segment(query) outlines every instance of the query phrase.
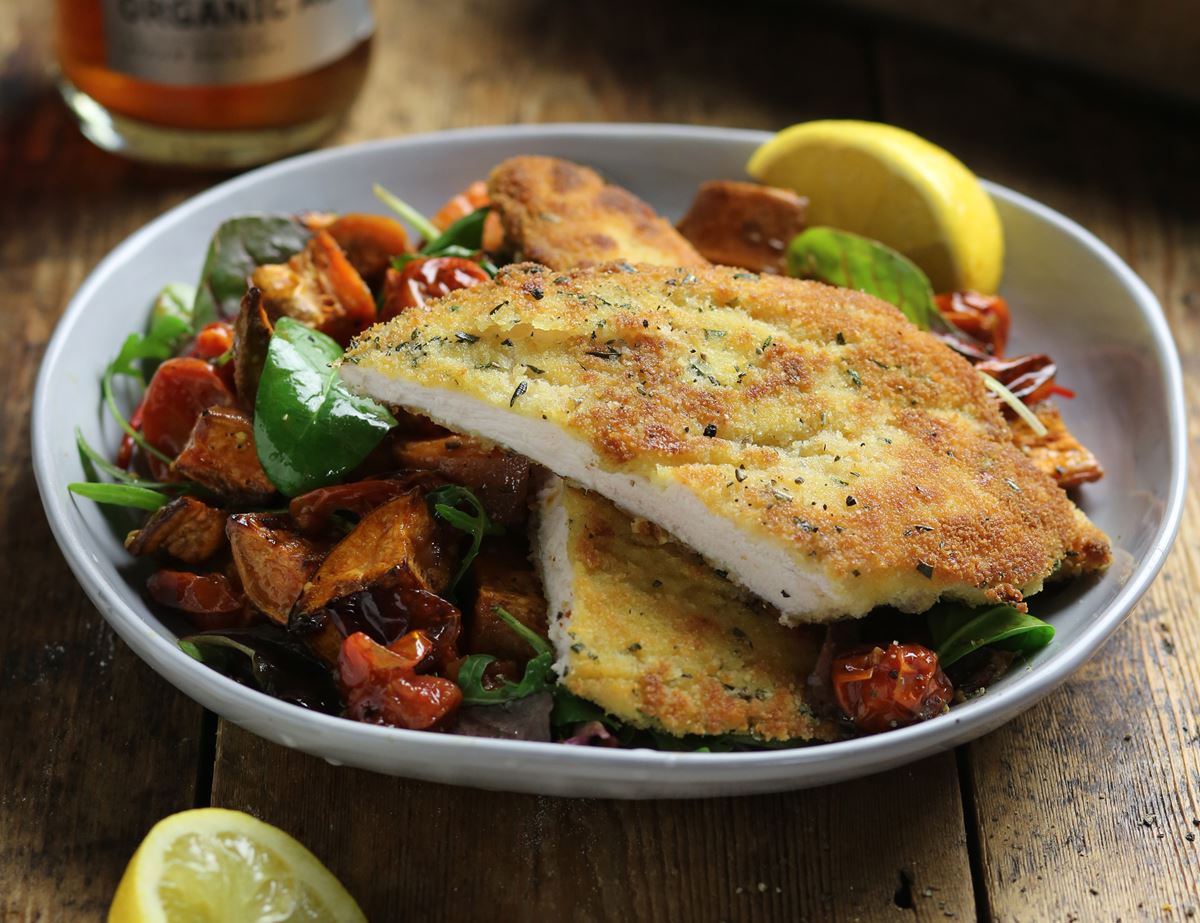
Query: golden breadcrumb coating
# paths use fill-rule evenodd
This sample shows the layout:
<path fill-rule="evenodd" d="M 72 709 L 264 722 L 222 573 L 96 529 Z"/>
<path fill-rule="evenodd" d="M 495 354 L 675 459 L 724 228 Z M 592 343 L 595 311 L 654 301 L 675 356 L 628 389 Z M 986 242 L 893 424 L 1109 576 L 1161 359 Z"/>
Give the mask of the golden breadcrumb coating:
<path fill-rule="evenodd" d="M 632 520 L 605 499 L 557 480 L 540 498 L 535 556 L 550 596 L 553 638 L 561 655 L 557 665 L 564 687 L 626 723 L 674 734 L 742 734 L 768 740 L 831 740 L 840 736 L 834 723 L 816 718 L 806 702 L 806 681 L 817 660 L 824 631 L 816 626 L 784 627 L 767 607 L 749 602 L 733 584 L 717 575 L 695 554 L 643 520 Z"/>
<path fill-rule="evenodd" d="M 504 227 L 506 244 L 514 248 L 521 258 L 560 268 L 587 265 L 618 259 L 682 266 L 706 266 L 706 261 L 674 227 L 640 199 L 624 188 L 606 183 L 594 170 L 555 157 L 521 156 L 504 161 L 493 170 L 488 183 L 489 198 Z"/>
<path fill-rule="evenodd" d="M 879 604 L 920 612 L 943 596 L 975 604 L 1002 602 L 1018 605 L 1060 569 L 1073 575 L 1106 566 L 1109 541 L 1052 481 L 1016 448 L 996 402 L 969 364 L 881 299 L 820 284 L 717 267 L 692 270 L 619 264 L 561 272 L 529 264 L 508 267 L 491 283 L 460 291 L 364 333 L 346 354 L 341 374 L 356 389 L 425 414 L 453 428 L 490 438 L 610 498 L 628 512 L 655 521 L 782 612 L 789 621 L 826 621 L 864 614 Z"/>

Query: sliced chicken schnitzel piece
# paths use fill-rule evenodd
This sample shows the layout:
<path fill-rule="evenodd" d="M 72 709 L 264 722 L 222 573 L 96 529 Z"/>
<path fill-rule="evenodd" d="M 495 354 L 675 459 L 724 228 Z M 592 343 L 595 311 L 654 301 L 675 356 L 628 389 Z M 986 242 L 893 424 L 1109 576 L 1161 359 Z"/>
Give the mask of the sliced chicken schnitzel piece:
<path fill-rule="evenodd" d="M 340 373 L 354 389 L 414 410 L 456 430 L 489 438 L 614 501 L 623 510 L 658 524 L 796 623 L 863 615 L 879 604 L 920 612 L 943 596 L 971 603 L 1020 603 L 1057 572 L 1082 573 L 1108 564 L 1108 540 L 1054 483 L 1017 450 L 997 405 L 970 364 L 879 299 L 822 284 L 719 268 L 687 270 L 619 264 L 561 272 L 530 264 L 507 267 L 493 282 L 466 289 L 365 332 L 347 352 Z"/>
<path fill-rule="evenodd" d="M 594 170 L 561 159 L 539 156 L 518 156 L 502 162 L 493 170 L 488 183 L 488 195 L 504 226 L 506 244 L 513 247 L 521 259 L 533 260 L 559 269 L 621 259 L 675 266 L 704 266 L 706 261 L 691 244 L 651 207 L 624 188 L 606 183 Z"/>
<path fill-rule="evenodd" d="M 752 603 L 732 584 L 715 573 L 698 557 L 643 520 L 633 520 L 606 500 L 554 478 L 538 498 L 534 554 L 550 604 L 550 637 L 556 647 L 562 686 L 630 725 L 676 734 L 743 734 L 766 740 L 831 740 L 840 736 L 833 722 L 817 719 L 805 701 L 806 681 L 817 660 L 824 630 L 813 626 L 783 627 L 769 608 Z"/>

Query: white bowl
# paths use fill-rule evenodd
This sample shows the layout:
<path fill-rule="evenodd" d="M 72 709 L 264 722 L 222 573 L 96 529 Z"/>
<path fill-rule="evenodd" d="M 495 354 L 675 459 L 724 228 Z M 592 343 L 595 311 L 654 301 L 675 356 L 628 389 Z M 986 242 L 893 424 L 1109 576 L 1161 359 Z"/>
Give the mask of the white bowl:
<path fill-rule="evenodd" d="M 1060 214 L 1010 190 L 989 183 L 1005 227 L 1008 251 L 1003 290 L 1014 313 L 1013 351 L 1049 352 L 1059 363 L 1060 381 L 1080 394 L 1063 409 L 1071 429 L 1101 458 L 1108 475 L 1080 492 L 1080 503 L 1114 541 L 1115 563 L 1105 575 L 1032 600 L 1035 613 L 1051 618 L 1058 632 L 1053 643 L 982 696 L 926 723 L 872 737 L 792 750 L 722 754 L 596 749 L 413 732 L 361 724 L 296 708 L 229 680 L 180 652 L 173 632 L 144 603 L 140 582 L 125 579 L 131 562 L 94 504 L 72 498 L 65 484 L 82 478 L 72 430 L 78 425 L 91 443 L 111 452 L 120 434 L 98 409 L 98 378 L 128 332 L 142 327 L 153 295 L 168 281 L 197 279 L 211 233 L 224 218 L 251 211 L 380 210 L 369 188 L 380 182 L 426 212 L 505 157 L 523 152 L 556 155 L 592 165 L 672 217 L 679 217 L 702 179 L 744 177 L 744 163 L 766 134 L 747 131 L 648 125 L 560 125 L 479 129 L 405 138 L 317 152 L 248 173 L 183 203 L 132 235 L 102 261 L 78 292 L 60 322 L 43 361 L 33 407 L 33 459 L 45 510 L 63 553 L 88 595 L 125 641 L 159 673 L 205 707 L 270 740 L 345 764 L 433 781 L 545 794 L 631 798 L 707 796 L 801 788 L 876 772 L 955 746 L 998 727 L 1054 689 L 1102 645 L 1153 580 L 1175 535 L 1184 499 L 1186 462 L 1185 409 L 1178 358 L 1160 307 L 1144 283 L 1099 240 Z"/>

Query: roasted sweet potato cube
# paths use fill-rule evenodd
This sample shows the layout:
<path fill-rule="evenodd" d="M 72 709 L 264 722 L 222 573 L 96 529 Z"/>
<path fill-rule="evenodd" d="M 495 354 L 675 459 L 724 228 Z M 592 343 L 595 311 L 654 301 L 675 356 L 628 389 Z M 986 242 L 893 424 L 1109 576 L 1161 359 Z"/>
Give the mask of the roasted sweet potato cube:
<path fill-rule="evenodd" d="M 790 240 L 804 229 L 807 200 L 788 190 L 739 181 L 716 180 L 701 184 L 691 207 L 677 228 L 706 259 L 714 263 L 745 268 L 752 271 L 783 274 L 786 268 L 785 253 Z"/>
<path fill-rule="evenodd" d="M 273 622 L 286 626 L 291 610 L 306 584 L 316 571 L 328 550 L 328 545 L 302 536 L 285 517 L 269 514 L 242 513 L 230 516 L 225 528 L 240 581 L 249 600 Z"/>
<path fill-rule="evenodd" d="M 251 284 L 262 290 L 263 304 L 271 320 L 287 316 L 327 334 L 343 345 L 376 319 L 375 303 L 367 285 L 329 232 L 322 230 L 315 233 L 303 251 L 295 255 L 285 264 L 268 264 L 257 267 L 251 277 Z"/>
<path fill-rule="evenodd" d="M 496 608 L 501 607 L 534 632 L 545 638 L 548 630 L 547 607 L 539 579 L 523 548 L 510 540 L 488 542 L 472 565 L 471 574 L 475 595 L 470 617 L 465 624 L 465 652 L 490 654 L 501 660 L 512 660 L 522 664 L 535 654 L 530 645 L 516 634 L 496 613 Z"/>
<path fill-rule="evenodd" d="M 363 517 L 355 528 L 332 549 L 304 588 L 293 610 L 300 615 L 317 612 L 331 601 L 370 586 L 398 565 L 406 565 L 422 588 L 439 595 L 447 590 L 456 560 L 455 542 L 446 540 L 444 528 L 429 511 L 423 490 L 416 488 L 378 507 Z"/>
<path fill-rule="evenodd" d="M 252 421 L 246 413 L 236 408 L 212 406 L 200 415 L 185 446 L 173 464 L 172 470 L 184 478 L 203 485 L 232 503 L 264 504 L 276 493 L 275 488 L 263 470 L 257 455 Z"/>
<path fill-rule="evenodd" d="M 392 454 L 402 468 L 434 470 L 451 482 L 469 488 L 476 494 L 492 520 L 506 526 L 517 525 L 526 520 L 530 465 L 528 459 L 469 436 L 452 435 L 444 437 L 395 441 Z"/>
<path fill-rule="evenodd" d="M 1103 477 L 1103 469 L 1095 455 L 1078 441 L 1066 426 L 1057 407 L 1050 401 L 1041 401 L 1031 408 L 1046 428 L 1048 434 L 1039 437 L 1022 419 L 1010 421 L 1014 443 L 1041 470 L 1055 479 L 1060 487 L 1067 488 L 1098 480 Z"/>
<path fill-rule="evenodd" d="M 154 512 L 141 529 L 129 533 L 125 540 L 125 547 L 131 554 L 139 556 L 162 553 L 183 562 L 195 564 L 208 560 L 225 545 L 225 526 L 227 515 L 224 511 L 213 508 L 193 497 L 183 496 L 173 500 Z"/>
<path fill-rule="evenodd" d="M 262 302 L 262 294 L 260 289 L 251 286 L 243 298 L 234 326 L 233 361 L 235 385 L 239 401 L 243 407 L 250 409 L 254 407 L 259 382 L 265 363 L 273 327 Z"/>

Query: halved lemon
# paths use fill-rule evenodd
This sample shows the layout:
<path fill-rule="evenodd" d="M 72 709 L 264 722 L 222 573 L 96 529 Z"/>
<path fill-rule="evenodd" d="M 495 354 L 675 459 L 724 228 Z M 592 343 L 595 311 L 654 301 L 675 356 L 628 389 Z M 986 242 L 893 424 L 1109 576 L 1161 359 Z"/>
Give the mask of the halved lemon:
<path fill-rule="evenodd" d="M 746 166 L 751 176 L 764 183 L 794 190 L 809 198 L 808 224 L 827 225 L 875 239 L 903 253 L 925 271 L 937 292 L 968 289 L 994 294 L 1002 273 L 1004 250 L 1001 223 L 992 200 L 975 176 L 956 158 L 943 149 L 906 130 L 885 124 L 848 120 L 825 120 L 797 124 L 780 132 L 757 149 Z"/>
<path fill-rule="evenodd" d="M 108 918 L 109 923 L 366 923 L 362 910 L 329 870 L 298 841 L 277 828 L 241 812 L 215 808 L 189 810 L 168 817 L 156 824 L 134 854 L 118 887 Z"/>

